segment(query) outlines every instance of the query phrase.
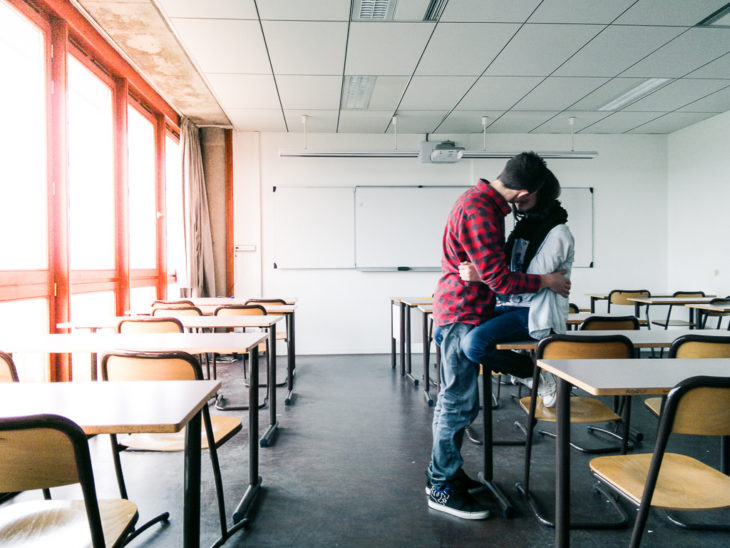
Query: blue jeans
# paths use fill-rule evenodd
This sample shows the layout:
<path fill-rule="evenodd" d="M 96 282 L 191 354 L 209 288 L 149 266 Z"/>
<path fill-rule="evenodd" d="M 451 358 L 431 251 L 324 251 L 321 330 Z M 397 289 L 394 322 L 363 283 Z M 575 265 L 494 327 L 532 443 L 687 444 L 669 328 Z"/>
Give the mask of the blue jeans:
<path fill-rule="evenodd" d="M 463 462 L 460 452 L 465 428 L 475 419 L 479 411 L 478 375 L 480 366 L 467 358 L 462 351 L 462 341 L 475 326 L 462 323 L 454 323 L 438 328 L 434 338 L 441 348 L 441 357 L 440 376 L 441 386 L 434 412 L 432 429 L 433 433 L 432 458 L 427 471 L 433 486 L 442 490 L 456 475 Z"/>
<path fill-rule="evenodd" d="M 528 356 L 507 350 L 496 350 L 496 343 L 530 339 L 528 328 L 529 307 L 511 306 L 499 306 L 495 308 L 493 317 L 468 332 L 461 341 L 461 348 L 468 359 L 475 363 L 482 364 L 491 370 L 520 377 L 532 377 L 534 367 L 532 361 Z"/>

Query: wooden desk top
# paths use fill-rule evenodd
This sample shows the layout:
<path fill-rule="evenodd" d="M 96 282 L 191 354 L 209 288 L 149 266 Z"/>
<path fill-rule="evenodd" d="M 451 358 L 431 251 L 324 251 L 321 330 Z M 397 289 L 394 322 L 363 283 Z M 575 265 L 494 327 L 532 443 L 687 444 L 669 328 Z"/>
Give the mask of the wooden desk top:
<path fill-rule="evenodd" d="M 396 300 L 407 305 L 407 306 L 416 307 L 420 305 L 432 304 L 433 300 L 433 297 L 401 297 Z"/>
<path fill-rule="evenodd" d="M 730 358 L 718 358 L 716 359 L 666 359 L 646 360 L 624 359 L 566 360 L 538 360 L 538 365 L 585 391 L 593 395 L 621 395 L 666 394 L 677 384 L 687 378 L 698 375 L 727 376 L 730 369 Z"/>
<path fill-rule="evenodd" d="M 708 303 L 715 297 L 711 296 L 699 297 L 668 297 L 654 296 L 656 297 L 640 298 L 627 298 L 627 300 L 641 304 L 658 305 L 675 305 Z"/>
<path fill-rule="evenodd" d="M 688 304 L 683 305 L 690 308 L 719 312 L 723 312 L 730 311 L 730 304 L 723 305 L 721 304 L 712 304 L 706 303 L 702 304 L 696 303 L 692 303 Z"/>
<path fill-rule="evenodd" d="M 74 332 L 76 333 L 18 336 L 9 337 L 0 335 L 0 350 L 10 353 L 21 352 L 65 353 L 80 352 L 102 353 L 114 350 L 125 350 L 150 352 L 181 351 L 193 354 L 212 352 L 225 354 L 246 352 L 255 347 L 267 338 L 267 333 L 192 333 L 130 334 Z"/>
<path fill-rule="evenodd" d="M 667 348 L 671 346 L 672 342 L 681 336 L 691 334 L 699 334 L 711 336 L 720 336 L 724 337 L 728 336 L 728 330 L 706 329 L 701 330 L 679 329 L 655 329 L 651 330 L 645 329 L 640 330 L 603 330 L 571 331 L 568 335 L 575 336 L 623 335 L 630 339 L 635 348 Z M 500 350 L 535 350 L 539 341 L 533 340 L 520 341 L 496 344 L 496 348 Z"/>
<path fill-rule="evenodd" d="M 297 305 L 276 305 L 261 303 L 254 303 L 264 307 L 268 314 L 293 314 L 297 308 Z M 230 305 L 243 305 L 243 302 L 236 302 L 232 300 L 227 300 L 229 301 L 220 304 L 208 305 L 204 304 L 196 305 L 205 315 L 213 315 L 219 306 Z"/>
<path fill-rule="evenodd" d="M 198 297 L 194 298 L 187 298 L 185 299 L 193 302 L 195 306 L 219 306 L 229 304 L 244 305 L 246 301 L 252 298 L 260 298 L 264 299 L 267 297 L 250 297 L 246 298 L 226 297 Z M 288 305 L 295 305 L 297 301 L 291 298 L 283 298 L 287 306 Z M 264 303 L 251 303 L 254 304 L 266 304 Z"/>
<path fill-rule="evenodd" d="M 48 383 L 0 383 L 0 416 L 5 417 L 49 413 L 65 416 L 80 425 L 87 434 L 148 432 L 153 433 L 168 433 L 180 431 L 220 388 L 221 381 L 142 381 L 138 382 L 70 382 Z"/>
<path fill-rule="evenodd" d="M 582 324 L 588 317 L 617 317 L 634 316 L 631 314 L 618 312 L 602 313 L 581 312 L 579 313 L 572 313 L 568 314 L 567 324 L 572 325 Z M 644 325 L 648 324 L 647 320 L 639 318 L 639 324 Z"/>
<path fill-rule="evenodd" d="M 418 309 L 425 314 L 432 314 L 433 310 L 433 305 L 431 304 L 422 304 L 417 306 Z"/>
<path fill-rule="evenodd" d="M 185 328 L 224 328 L 247 327 L 268 327 L 283 320 L 283 316 L 277 315 L 247 316 L 181 316 L 177 317 Z M 63 329 L 86 329 L 115 328 L 120 321 L 136 318 L 133 316 L 111 316 L 104 317 L 80 319 L 58 324 L 57 327 Z M 149 316 L 140 316 L 140 318 L 149 318 Z"/>

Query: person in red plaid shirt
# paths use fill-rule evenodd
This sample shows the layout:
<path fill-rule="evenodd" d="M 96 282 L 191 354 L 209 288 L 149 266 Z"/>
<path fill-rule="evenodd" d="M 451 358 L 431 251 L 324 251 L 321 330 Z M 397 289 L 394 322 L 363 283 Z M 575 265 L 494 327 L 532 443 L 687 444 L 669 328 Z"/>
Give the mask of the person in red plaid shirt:
<path fill-rule="evenodd" d="M 538 275 L 510 271 L 505 255 L 504 219 L 511 211 L 510 204 L 519 204 L 541 188 L 548 175 L 545 161 L 534 152 L 524 152 L 510 159 L 497 179 L 491 182 L 483 179 L 460 196 L 450 212 L 443 237 L 442 258 L 442 275 L 434 292 L 433 317 L 437 330 L 435 337 L 441 348 L 441 387 L 434 411 L 432 457 L 427 471 L 428 507 L 466 519 L 485 519 L 490 515 L 488 509 L 468 492 L 483 486 L 471 478 L 462 470 L 463 460 L 460 452 L 465 429 L 478 415 L 479 407 L 478 382 L 479 365 L 469 360 L 461 350 L 461 341 L 472 329 L 490 318 L 495 306 L 495 293 L 508 294 L 534 293 L 546 287 L 564 296 L 569 294 L 570 280 L 560 272 Z M 483 283 L 470 283 L 460 280 L 459 265 L 463 262 L 472 262 Z M 501 364 L 500 370 L 509 374 L 511 366 L 523 373 L 524 357 L 515 354 L 515 364 Z"/>

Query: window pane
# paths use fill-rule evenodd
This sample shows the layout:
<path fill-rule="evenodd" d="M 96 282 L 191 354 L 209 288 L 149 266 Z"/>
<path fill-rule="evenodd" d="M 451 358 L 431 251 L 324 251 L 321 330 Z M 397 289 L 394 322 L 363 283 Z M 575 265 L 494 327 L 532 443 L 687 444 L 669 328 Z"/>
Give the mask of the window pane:
<path fill-rule="evenodd" d="M 148 286 L 149 287 L 139 287 L 130 289 L 130 309 L 135 313 L 148 313 L 152 303 L 156 300 L 156 288 Z"/>
<path fill-rule="evenodd" d="M 128 109 L 128 162 L 130 237 L 130 269 L 156 268 L 156 226 L 155 159 L 154 125 L 130 105 Z"/>
<path fill-rule="evenodd" d="M 0 302 L 0 332 L 7 337 L 21 336 L 26 337 L 30 335 L 48 333 L 48 299 L 29 299 L 23 300 Z M 33 352 L 23 352 L 21 353 L 14 353 L 13 358 L 20 381 L 34 382 L 47 381 L 49 367 L 48 354 Z"/>
<path fill-rule="evenodd" d="M 180 295 L 178 287 L 186 287 L 185 250 L 183 216 L 183 205 L 181 153 L 179 143 L 168 136 L 165 144 L 166 158 L 166 216 L 167 266 L 168 274 L 177 274 L 177 284 L 168 285 L 168 298 L 176 298 Z"/>
<path fill-rule="evenodd" d="M 0 87 L 0 119 L 3 123 L 3 129 L 0 133 L 0 149 L 2 153 L 2 182 L 0 186 L 0 234 L 4 235 L 0 240 L 0 269 L 46 269 L 48 264 L 46 182 L 46 150 L 47 124 L 46 120 L 45 43 L 43 32 L 15 10 L 0 0 L 0 72 L 3 76 L 3 83 Z"/>
<path fill-rule="evenodd" d="M 88 293 L 72 294 L 70 300 L 70 316 L 72 320 L 79 319 L 97 318 L 115 315 L 115 297 L 114 292 L 94 292 Z M 72 354 L 72 365 L 73 369 L 72 378 L 75 381 L 86 381 L 91 380 L 91 353 L 86 353 L 76 352 Z M 101 355 L 97 355 L 97 359 L 101 360 Z M 101 378 L 100 372 L 97 378 Z"/>
<path fill-rule="evenodd" d="M 113 269 L 115 265 L 115 230 L 112 92 L 110 88 L 77 60 L 69 55 L 68 62 L 69 210 L 70 269 Z"/>

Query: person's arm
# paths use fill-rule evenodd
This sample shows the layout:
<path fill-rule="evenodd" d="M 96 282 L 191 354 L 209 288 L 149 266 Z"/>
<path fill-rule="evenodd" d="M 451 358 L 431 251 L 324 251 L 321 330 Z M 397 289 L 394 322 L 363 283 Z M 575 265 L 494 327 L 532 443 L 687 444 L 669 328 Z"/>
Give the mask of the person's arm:
<path fill-rule="evenodd" d="M 564 297 L 568 297 L 570 291 L 571 283 L 569 279 L 565 277 L 566 271 L 562 270 L 546 274 L 538 275 L 540 283 L 539 289 L 548 288 Z M 483 281 L 479 275 L 473 263 L 468 262 L 460 263 L 459 270 L 460 276 L 463 281 L 470 282 L 481 282 Z"/>

